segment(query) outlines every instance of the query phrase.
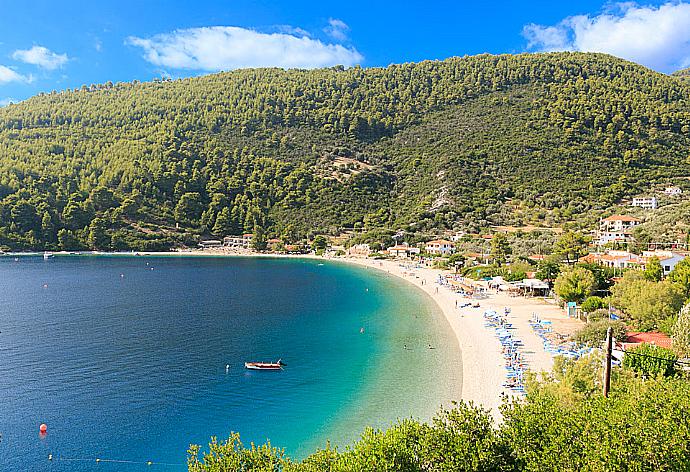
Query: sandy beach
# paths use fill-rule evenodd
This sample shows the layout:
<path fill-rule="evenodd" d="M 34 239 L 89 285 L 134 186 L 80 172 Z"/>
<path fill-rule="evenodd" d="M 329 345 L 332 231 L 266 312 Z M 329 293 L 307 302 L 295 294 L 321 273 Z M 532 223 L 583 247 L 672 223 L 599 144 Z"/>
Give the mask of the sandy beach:
<path fill-rule="evenodd" d="M 512 297 L 503 293 L 489 292 L 487 298 L 479 300 L 480 308 L 457 308 L 469 300 L 435 282 L 445 273 L 439 269 L 423 268 L 408 269 L 405 262 L 399 261 L 352 258 L 337 259 L 383 271 L 408 281 L 427 293 L 439 306 L 455 335 L 461 351 L 462 361 L 462 400 L 472 402 L 490 410 L 496 419 L 500 418 L 499 408 L 503 395 L 515 395 L 512 391 L 503 387 L 506 377 L 505 363 L 501 351 L 501 345 L 491 328 L 485 327 L 483 313 L 487 310 L 503 311 L 505 307 L 511 308 L 507 319 L 515 326 L 514 335 L 524 343 L 523 352 L 531 370 L 537 372 L 550 370 L 553 364 L 553 356 L 544 350 L 542 341 L 530 327 L 529 322 L 534 312 L 543 320 L 551 320 L 555 331 L 566 334 L 578 329 L 580 321 L 568 319 L 560 307 L 547 303 L 540 298 Z"/>

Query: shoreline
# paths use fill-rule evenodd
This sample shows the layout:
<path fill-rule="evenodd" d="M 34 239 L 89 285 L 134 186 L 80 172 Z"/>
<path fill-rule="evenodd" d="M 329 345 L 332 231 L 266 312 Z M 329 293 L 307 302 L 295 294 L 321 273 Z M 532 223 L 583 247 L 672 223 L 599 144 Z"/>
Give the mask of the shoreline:
<path fill-rule="evenodd" d="M 529 326 L 532 313 L 537 313 L 541 319 L 552 321 L 557 331 L 573 331 L 581 322 L 568 319 L 559 307 L 546 303 L 538 298 L 512 297 L 502 293 L 487 292 L 489 297 L 479 300 L 480 308 L 459 307 L 469 300 L 436 283 L 439 278 L 444 276 L 448 271 L 417 266 L 411 267 L 411 261 L 395 260 L 373 260 L 351 256 L 327 257 L 310 254 L 271 254 L 251 252 L 236 252 L 205 250 L 150 252 L 90 252 L 82 253 L 54 252 L 54 256 L 105 256 L 222 257 L 279 258 L 297 258 L 340 262 L 370 269 L 376 269 L 403 280 L 415 286 L 431 298 L 443 315 L 457 342 L 460 353 L 461 377 L 461 391 L 456 393 L 461 400 L 472 403 L 490 411 L 495 420 L 501 421 L 500 407 L 505 397 L 517 396 L 515 392 L 503 386 L 506 379 L 505 363 L 501 350 L 501 344 L 491 328 L 485 327 L 484 313 L 487 309 L 502 313 L 505 307 L 511 308 L 507 319 L 514 325 L 514 336 L 524 342 L 523 353 L 532 372 L 550 371 L 553 365 L 553 356 L 544 350 L 542 342 Z M 44 253 L 6 254 L 4 256 L 39 256 Z"/>

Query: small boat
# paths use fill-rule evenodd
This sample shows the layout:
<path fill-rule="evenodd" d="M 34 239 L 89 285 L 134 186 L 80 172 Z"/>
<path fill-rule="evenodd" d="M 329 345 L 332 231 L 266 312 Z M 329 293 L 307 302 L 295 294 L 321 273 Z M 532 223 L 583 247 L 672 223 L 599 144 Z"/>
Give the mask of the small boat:
<path fill-rule="evenodd" d="M 44 252 L 43 257 L 44 260 L 46 260 L 50 259 L 54 257 L 54 254 L 53 254 L 49 252 Z"/>
<path fill-rule="evenodd" d="M 245 362 L 245 368 L 252 370 L 281 370 L 285 364 L 279 359 L 276 363 L 254 362 Z"/>

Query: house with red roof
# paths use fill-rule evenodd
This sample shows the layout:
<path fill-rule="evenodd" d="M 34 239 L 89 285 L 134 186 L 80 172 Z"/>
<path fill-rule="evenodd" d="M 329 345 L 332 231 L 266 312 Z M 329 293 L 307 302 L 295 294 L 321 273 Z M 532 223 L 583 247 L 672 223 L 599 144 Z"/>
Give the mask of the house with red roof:
<path fill-rule="evenodd" d="M 659 332 L 628 332 L 624 341 L 620 343 L 623 350 L 643 344 L 650 344 L 667 349 L 671 349 L 672 345 L 672 339 L 666 334 Z"/>
<path fill-rule="evenodd" d="M 632 238 L 632 229 L 637 225 L 641 224 L 641 220 L 631 216 L 623 215 L 612 215 L 612 216 L 605 218 L 600 221 L 600 226 L 598 234 L 598 240 L 599 244 L 606 244 L 612 242 L 629 242 Z"/>

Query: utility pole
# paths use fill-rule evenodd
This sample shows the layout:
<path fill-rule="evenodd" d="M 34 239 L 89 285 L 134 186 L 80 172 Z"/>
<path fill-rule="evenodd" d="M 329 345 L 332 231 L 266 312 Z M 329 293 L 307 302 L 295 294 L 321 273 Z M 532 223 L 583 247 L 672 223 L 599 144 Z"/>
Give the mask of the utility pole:
<path fill-rule="evenodd" d="M 603 393 L 604 397 L 608 397 L 609 392 L 610 388 L 611 366 L 612 350 L 612 329 L 610 326 L 607 330 L 605 353 L 605 363 L 604 368 L 603 389 Z"/>

